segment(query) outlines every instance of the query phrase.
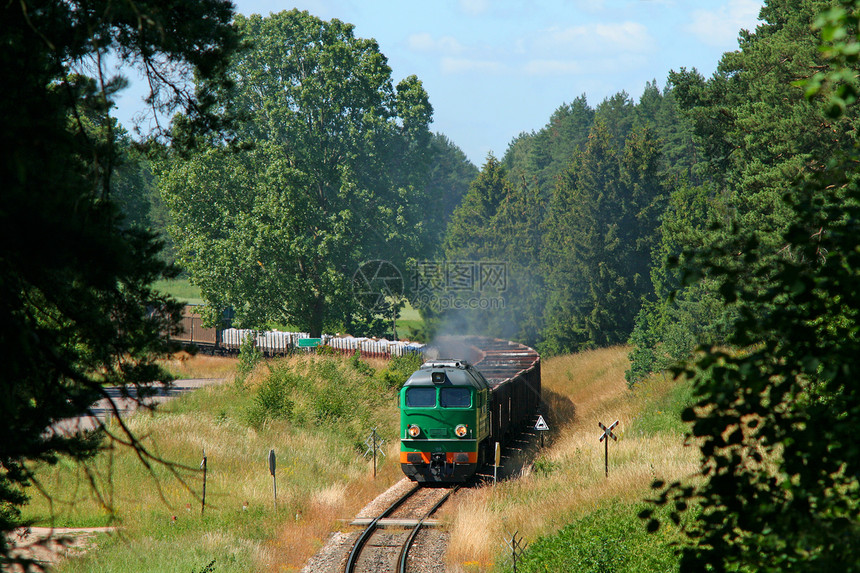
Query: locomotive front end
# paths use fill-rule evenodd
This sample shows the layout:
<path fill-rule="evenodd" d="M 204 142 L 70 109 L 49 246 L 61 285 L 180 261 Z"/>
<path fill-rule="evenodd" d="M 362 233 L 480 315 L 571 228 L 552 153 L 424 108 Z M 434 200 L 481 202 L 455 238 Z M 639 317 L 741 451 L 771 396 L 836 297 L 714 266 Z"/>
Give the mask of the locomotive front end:
<path fill-rule="evenodd" d="M 481 453 L 489 433 L 488 406 L 488 384 L 482 375 L 465 361 L 432 361 L 424 364 L 407 380 L 400 392 L 401 469 L 413 481 L 433 483 L 462 482 L 469 478 L 483 461 Z"/>

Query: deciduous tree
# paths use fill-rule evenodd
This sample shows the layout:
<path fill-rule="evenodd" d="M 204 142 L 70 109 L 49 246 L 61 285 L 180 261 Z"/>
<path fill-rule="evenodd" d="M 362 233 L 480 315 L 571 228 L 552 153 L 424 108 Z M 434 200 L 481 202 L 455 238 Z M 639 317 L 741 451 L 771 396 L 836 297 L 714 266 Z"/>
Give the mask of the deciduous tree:
<path fill-rule="evenodd" d="M 266 16 L 237 17 L 237 26 L 251 47 L 235 59 L 228 73 L 235 83 L 228 106 L 245 120 L 237 124 L 237 135 L 256 149 L 236 153 L 219 146 L 165 167 L 160 187 L 175 219 L 174 234 L 179 247 L 180 260 L 215 313 L 232 306 L 240 323 L 258 327 L 274 320 L 319 334 L 325 329 L 352 329 L 373 316 L 353 298 L 353 276 L 365 260 L 386 259 L 404 270 L 406 258 L 418 256 L 427 232 L 420 222 L 432 108 L 420 81 L 412 75 L 393 87 L 390 68 L 375 41 L 354 37 L 352 25 L 335 20 L 325 22 L 305 12 L 294 10 Z"/>

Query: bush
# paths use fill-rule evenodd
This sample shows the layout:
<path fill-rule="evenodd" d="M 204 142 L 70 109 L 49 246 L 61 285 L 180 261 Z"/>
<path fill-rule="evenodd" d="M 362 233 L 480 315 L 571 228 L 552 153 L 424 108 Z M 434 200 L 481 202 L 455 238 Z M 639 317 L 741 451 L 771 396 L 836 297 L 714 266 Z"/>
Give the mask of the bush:
<path fill-rule="evenodd" d="M 263 359 L 263 354 L 257 346 L 255 336 L 252 334 L 245 337 L 241 345 L 238 358 L 236 381 L 237 385 L 242 386 L 247 377 Z"/>
<path fill-rule="evenodd" d="M 539 539 L 529 546 L 517 564 L 517 571 L 525 573 L 540 572 L 575 571 L 579 573 L 664 573 L 678 570 L 679 562 L 671 543 L 679 538 L 678 529 L 662 528 L 658 533 L 649 534 L 638 513 L 644 509 L 653 507 L 643 503 L 632 505 L 619 502 L 614 502 L 578 519 L 551 536 Z"/>
<path fill-rule="evenodd" d="M 293 409 L 293 403 L 291 399 L 292 390 L 298 386 L 299 380 L 292 372 L 283 368 L 273 368 L 266 379 L 260 386 L 255 394 L 253 402 L 247 413 L 247 421 L 253 428 L 260 429 L 270 420 L 289 419 Z"/>
<path fill-rule="evenodd" d="M 378 373 L 379 380 L 389 389 L 399 389 L 404 384 L 411 374 L 417 370 L 423 362 L 423 355 L 410 353 L 400 357 L 392 357 L 389 361 L 388 366 Z"/>
<path fill-rule="evenodd" d="M 372 416 L 377 407 L 392 397 L 391 390 L 373 368 L 356 357 L 324 356 L 308 355 L 305 359 L 285 361 L 271 361 L 269 375 L 255 390 L 252 403 L 246 412 L 246 422 L 258 429 L 270 421 L 288 420 L 297 427 L 313 426 L 321 430 L 334 430 L 357 444 L 362 443 L 368 431 L 381 422 Z M 405 368 L 401 365 L 394 368 Z"/>

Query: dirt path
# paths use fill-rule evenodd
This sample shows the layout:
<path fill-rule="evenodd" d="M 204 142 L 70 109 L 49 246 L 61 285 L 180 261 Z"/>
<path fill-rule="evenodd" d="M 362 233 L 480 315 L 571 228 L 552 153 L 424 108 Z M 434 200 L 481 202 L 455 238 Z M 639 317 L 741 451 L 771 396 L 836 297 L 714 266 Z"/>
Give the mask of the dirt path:
<path fill-rule="evenodd" d="M 142 408 L 155 407 L 159 404 L 185 393 L 207 385 L 223 383 L 225 378 L 199 378 L 191 379 L 176 380 L 169 387 L 159 383 L 154 386 L 156 391 L 155 395 L 139 400 L 134 387 L 128 387 L 128 396 L 124 396 L 121 388 L 117 387 L 106 388 L 107 397 L 103 398 L 93 405 L 85 415 L 60 421 L 51 428 L 56 432 L 62 434 L 66 434 L 95 429 L 110 416 L 114 415 L 114 404 L 120 416 L 124 417 L 132 414 Z"/>
<path fill-rule="evenodd" d="M 177 379 L 171 386 L 156 385 L 156 394 L 139 401 L 133 387 L 129 389 L 128 396 L 124 396 L 120 388 L 116 387 L 106 388 L 107 397 L 100 400 L 90 408 L 86 415 L 60 421 L 52 427 L 52 431 L 62 434 L 66 434 L 95 429 L 109 417 L 117 413 L 123 417 L 132 415 L 141 408 L 156 407 L 160 403 L 207 385 L 223 383 L 225 379 L 219 378 Z M 77 555 L 88 550 L 99 534 L 115 532 L 114 527 L 81 528 L 59 528 L 33 527 L 16 529 L 8 537 L 11 543 L 13 557 L 32 560 L 43 566 L 55 565 L 62 557 Z M 19 568 L 11 568 L 9 573 L 23 571 Z"/>
<path fill-rule="evenodd" d="M 44 567 L 54 565 L 63 557 L 77 555 L 87 551 L 94 542 L 97 535 L 104 533 L 110 534 L 116 530 L 112 527 L 88 528 L 55 528 L 34 527 L 16 529 L 9 536 L 12 548 L 11 557 L 32 560 Z M 23 570 L 13 567 L 9 573 Z"/>

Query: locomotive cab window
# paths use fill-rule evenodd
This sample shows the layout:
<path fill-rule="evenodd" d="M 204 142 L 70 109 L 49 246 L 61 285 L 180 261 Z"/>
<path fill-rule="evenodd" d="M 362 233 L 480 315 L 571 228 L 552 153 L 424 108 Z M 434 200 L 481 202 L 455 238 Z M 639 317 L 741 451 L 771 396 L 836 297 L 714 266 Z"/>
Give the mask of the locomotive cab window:
<path fill-rule="evenodd" d="M 440 404 L 442 407 L 457 408 L 467 408 L 471 406 L 471 389 L 464 387 L 445 387 L 440 389 Z"/>
<path fill-rule="evenodd" d="M 406 390 L 406 407 L 436 407 L 436 387 L 413 387 Z"/>

